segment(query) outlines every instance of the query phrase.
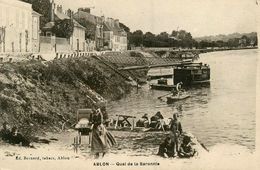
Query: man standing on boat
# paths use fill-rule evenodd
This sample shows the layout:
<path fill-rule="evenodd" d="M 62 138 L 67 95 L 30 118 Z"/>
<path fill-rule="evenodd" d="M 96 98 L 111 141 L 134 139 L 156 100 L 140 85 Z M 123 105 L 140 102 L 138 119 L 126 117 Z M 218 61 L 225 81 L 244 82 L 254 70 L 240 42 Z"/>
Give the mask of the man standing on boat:
<path fill-rule="evenodd" d="M 178 119 L 178 117 L 177 113 L 174 113 L 173 116 L 173 118 L 170 124 L 170 135 L 172 139 L 172 143 L 173 141 L 175 145 L 174 144 L 175 148 L 173 148 L 177 151 L 174 153 L 178 153 L 179 149 L 179 138 L 182 133 L 182 127 L 181 123 Z"/>
<path fill-rule="evenodd" d="M 180 96 L 183 90 L 182 88 L 183 82 L 178 82 L 180 83 L 177 83 L 176 87 L 177 95 Z"/>

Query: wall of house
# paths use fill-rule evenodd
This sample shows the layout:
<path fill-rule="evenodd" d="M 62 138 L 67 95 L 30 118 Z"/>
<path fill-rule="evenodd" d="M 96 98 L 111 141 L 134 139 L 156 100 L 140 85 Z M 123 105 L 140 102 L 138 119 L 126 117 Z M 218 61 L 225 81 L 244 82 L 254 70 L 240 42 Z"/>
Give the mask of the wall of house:
<path fill-rule="evenodd" d="M 96 41 L 96 48 L 98 49 L 102 49 L 104 46 L 104 34 L 103 27 L 102 18 L 98 17 L 95 17 L 96 21 L 96 31 L 95 35 Z"/>
<path fill-rule="evenodd" d="M 127 38 L 126 36 L 114 35 L 112 41 L 113 39 L 112 44 L 112 51 L 123 51 L 127 50 Z"/>
<path fill-rule="evenodd" d="M 109 48 L 107 49 L 112 50 L 113 44 L 113 32 L 111 31 L 105 31 L 104 34 L 104 44 L 107 44 L 107 47 L 105 48 Z"/>
<path fill-rule="evenodd" d="M 39 16 L 33 15 L 32 18 L 32 52 L 35 53 L 39 52 L 40 48 L 40 23 L 39 25 L 40 21 L 40 17 Z"/>
<path fill-rule="evenodd" d="M 114 35 L 113 38 L 113 46 L 112 51 L 120 51 L 120 45 L 121 47 L 120 40 L 120 36 L 118 35 Z"/>
<path fill-rule="evenodd" d="M 86 40 L 86 46 L 85 51 L 88 52 L 93 52 L 94 51 L 96 46 L 95 41 L 91 40 Z"/>
<path fill-rule="evenodd" d="M 12 0 L 1 0 L 0 3 L 0 28 L 2 28 L 0 32 L 0 36 L 2 41 L 0 41 L 0 53 L 24 52 L 32 52 L 32 11 L 31 4 L 20 2 L 22 1 Z"/>
<path fill-rule="evenodd" d="M 73 51 L 77 51 L 77 50 L 81 51 L 85 51 L 86 50 L 85 48 L 86 44 L 85 39 L 85 30 L 82 28 L 78 27 L 74 27 L 73 35 L 71 36 L 70 40 L 71 48 Z"/>
<path fill-rule="evenodd" d="M 127 50 L 127 36 L 121 36 L 120 39 L 120 51 L 124 51 Z"/>

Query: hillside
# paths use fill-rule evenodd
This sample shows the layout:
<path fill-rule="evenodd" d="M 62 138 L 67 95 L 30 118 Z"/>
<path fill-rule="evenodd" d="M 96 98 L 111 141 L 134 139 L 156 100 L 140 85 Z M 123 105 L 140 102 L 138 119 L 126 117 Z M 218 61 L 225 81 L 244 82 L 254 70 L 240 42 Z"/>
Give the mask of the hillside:
<path fill-rule="evenodd" d="M 0 66 L 0 124 L 5 121 L 9 122 L 11 126 L 18 126 L 21 131 L 27 136 L 33 136 L 37 133 L 42 133 L 48 131 L 58 131 L 64 126 L 70 126 L 76 123 L 76 111 L 80 108 L 95 108 L 100 107 L 105 100 L 118 100 L 131 90 L 131 84 L 123 77 L 114 70 L 93 58 L 80 58 L 76 59 L 64 59 L 45 63 L 38 61 L 31 61 L 19 63 L 5 63 Z M 126 71 L 125 76 L 129 75 Z M 138 75 L 137 71 L 135 74 Z M 146 75 L 142 73 L 141 75 Z"/>
<path fill-rule="evenodd" d="M 240 38 L 244 35 L 250 38 L 250 39 L 254 37 L 257 37 L 257 33 L 256 32 L 252 32 L 250 33 L 234 33 L 226 35 L 221 34 L 213 36 L 206 36 L 194 38 L 196 41 L 200 41 L 199 42 L 204 40 L 205 41 L 222 41 L 227 42 L 229 39 Z"/>

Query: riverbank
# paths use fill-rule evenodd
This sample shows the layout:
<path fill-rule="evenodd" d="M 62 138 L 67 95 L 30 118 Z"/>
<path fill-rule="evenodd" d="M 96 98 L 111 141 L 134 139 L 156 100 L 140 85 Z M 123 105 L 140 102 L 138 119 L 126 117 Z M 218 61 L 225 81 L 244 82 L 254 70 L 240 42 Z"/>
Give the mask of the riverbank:
<path fill-rule="evenodd" d="M 110 100 L 117 100 L 121 98 L 126 94 L 130 92 L 134 83 L 132 76 L 143 78 L 146 74 L 142 71 L 123 72 L 120 75 L 112 66 L 108 66 L 93 57 L 81 58 L 65 59 L 48 62 L 35 61 L 35 60 L 23 62 L 11 63 L 5 63 L 0 66 L 0 124 L 6 121 L 12 126 L 17 126 L 24 135 L 30 137 L 50 131 L 57 132 L 66 127 L 72 127 L 76 122 L 76 111 L 80 108 L 95 108 L 100 107 Z"/>
<path fill-rule="evenodd" d="M 2 144 L 0 146 L 0 170 L 18 170 L 22 169 L 33 170 L 40 170 L 44 169 L 53 170 L 90 169 L 141 169 L 145 168 L 160 169 L 166 169 L 170 166 L 178 170 L 209 169 L 213 170 L 226 169 L 234 170 L 253 169 L 257 169 L 255 154 L 249 153 L 243 148 L 238 146 L 224 145 L 224 144 L 211 147 L 209 153 L 205 152 L 200 154 L 199 157 L 188 159 L 178 159 L 174 158 L 168 159 L 162 158 L 155 155 L 158 149 L 157 147 L 153 153 L 148 150 L 135 150 L 126 142 L 121 139 L 125 138 L 129 140 L 129 137 L 132 136 L 132 141 L 140 140 L 140 138 L 147 139 L 141 136 L 137 136 L 133 133 L 129 132 L 125 133 L 111 132 L 115 136 L 119 143 L 128 145 L 128 149 L 124 148 L 115 147 L 103 158 L 97 159 L 93 159 L 93 157 L 90 153 L 90 148 L 86 145 L 82 145 L 77 153 L 74 152 L 72 143 L 72 139 L 76 134 L 76 132 L 72 130 L 67 130 L 69 131 L 54 134 L 49 133 L 44 136 L 46 139 L 55 138 L 58 140 L 47 145 L 45 144 L 34 144 L 36 149 L 27 148 Z M 88 141 L 84 138 L 83 143 L 88 143 Z M 236 165 L 232 163 L 236 161 Z"/>
<path fill-rule="evenodd" d="M 181 52 L 191 52 L 204 53 L 218 51 L 222 51 L 239 50 L 245 50 L 252 49 L 256 49 L 259 47 L 255 46 L 256 47 L 252 46 L 254 47 L 221 47 L 223 48 L 216 47 L 212 47 L 211 49 L 211 47 L 203 49 L 182 49 L 166 48 L 151 48 L 153 47 L 149 48 L 144 48 L 145 51 L 154 51 L 152 52 L 164 51 Z"/>

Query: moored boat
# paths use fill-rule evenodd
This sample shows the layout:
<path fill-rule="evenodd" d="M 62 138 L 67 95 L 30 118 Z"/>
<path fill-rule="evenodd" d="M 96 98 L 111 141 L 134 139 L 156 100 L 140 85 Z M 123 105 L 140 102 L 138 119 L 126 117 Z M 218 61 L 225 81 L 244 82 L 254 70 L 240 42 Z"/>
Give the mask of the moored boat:
<path fill-rule="evenodd" d="M 210 82 L 210 69 L 209 65 L 200 63 L 193 63 L 191 64 L 186 64 L 177 66 L 174 70 L 174 84 L 176 84 L 182 81 L 184 86 L 189 86 L 197 84 L 208 83 Z"/>
<path fill-rule="evenodd" d="M 175 85 L 170 85 L 156 84 L 150 84 L 151 89 L 160 90 L 170 91 L 174 89 L 175 87 Z"/>
<path fill-rule="evenodd" d="M 153 83 L 155 84 L 150 84 L 151 89 L 159 90 L 163 90 L 170 91 L 174 89 L 175 87 L 175 85 L 172 85 L 168 84 L 168 80 L 166 78 L 162 78 L 158 80 L 157 79 L 157 84 Z"/>
<path fill-rule="evenodd" d="M 190 97 L 190 95 L 186 94 L 184 94 L 182 95 L 170 96 L 166 97 L 167 101 L 167 104 L 170 104 L 176 102 L 180 100 L 182 100 L 186 99 Z"/>

